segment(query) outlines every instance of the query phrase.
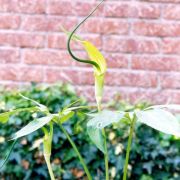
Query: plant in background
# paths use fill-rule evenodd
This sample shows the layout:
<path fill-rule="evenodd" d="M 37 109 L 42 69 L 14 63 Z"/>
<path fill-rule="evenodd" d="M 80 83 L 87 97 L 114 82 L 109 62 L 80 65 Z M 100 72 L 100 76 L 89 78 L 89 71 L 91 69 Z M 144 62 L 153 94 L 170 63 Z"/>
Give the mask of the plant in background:
<path fill-rule="evenodd" d="M 124 169 L 123 180 L 127 180 L 128 165 L 132 141 L 134 131 L 136 123 L 142 123 L 147 125 L 151 127 L 164 133 L 171 134 L 175 136 L 180 137 L 180 126 L 179 122 L 173 114 L 167 110 L 180 110 L 180 105 L 163 105 L 151 106 L 142 110 L 126 111 L 119 111 L 103 110 L 101 105 L 103 93 L 104 80 L 106 69 L 106 62 L 103 56 L 94 45 L 87 41 L 83 40 L 73 33 L 92 15 L 104 0 L 80 23 L 71 33 L 67 32 L 68 36 L 68 51 L 73 59 L 83 63 L 87 63 L 93 65 L 94 69 L 95 85 L 95 97 L 96 99 L 98 112 L 86 114 L 91 118 L 87 124 L 87 131 L 89 136 L 93 142 L 97 147 L 104 155 L 105 159 L 105 170 L 106 180 L 109 180 L 108 154 L 107 141 L 105 129 L 108 126 L 112 125 L 117 126 L 120 124 L 128 124 L 130 128 L 129 137 L 126 152 L 126 157 L 124 165 Z M 74 114 L 76 111 L 80 111 L 87 108 L 91 109 L 95 107 L 83 106 L 75 106 L 76 102 L 70 104 L 62 109 L 59 109 L 57 113 L 51 113 L 47 107 L 31 99 L 21 95 L 26 101 L 30 101 L 35 105 L 29 108 L 24 108 L 18 109 L 3 113 L 0 116 L 0 123 L 7 123 L 10 116 L 17 113 L 24 111 L 33 112 L 40 112 L 40 117 L 32 121 L 27 125 L 13 135 L 12 139 L 15 140 L 9 153 L 8 153 L 2 166 L 4 166 L 10 155 L 14 146 L 19 138 L 26 136 L 40 129 L 41 129 L 44 134 L 43 142 L 44 152 L 44 156 L 49 172 L 51 179 L 55 179 L 51 165 L 50 160 L 52 147 L 53 129 L 54 125 L 58 125 L 72 146 L 78 157 L 82 165 L 89 180 L 93 179 L 87 166 L 84 160 L 77 147 L 70 136 L 67 131 L 63 126 L 63 123 L 67 122 Z M 80 42 L 88 54 L 90 60 L 84 60 L 77 57 L 73 54 L 70 45 L 71 40 L 74 40 Z"/>

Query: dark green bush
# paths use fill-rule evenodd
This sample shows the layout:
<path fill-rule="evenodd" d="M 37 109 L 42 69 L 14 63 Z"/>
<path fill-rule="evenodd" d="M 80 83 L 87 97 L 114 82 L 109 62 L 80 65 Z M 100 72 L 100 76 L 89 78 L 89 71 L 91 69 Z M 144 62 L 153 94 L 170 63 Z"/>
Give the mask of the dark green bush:
<path fill-rule="evenodd" d="M 162 134 L 146 126 L 137 124 L 136 131 L 132 146 L 132 151 L 129 165 L 130 179 L 135 180 L 176 180 L 180 179 L 179 170 L 180 172 L 180 142 L 172 136 Z M 0 177 L 7 180 L 22 179 L 31 179 L 36 180 L 45 179 L 49 179 L 48 172 L 42 153 L 42 145 L 39 145 L 43 136 L 42 132 L 38 131 L 25 138 L 20 139 L 18 144 L 15 147 L 7 165 L 0 171 Z M 93 174 L 94 179 L 104 179 L 104 163 L 103 156 L 90 141 L 86 132 L 86 125 L 87 119 L 82 113 L 78 113 L 67 123 L 63 125 L 68 131 L 84 156 L 92 174 Z M 52 155 L 53 168 L 56 176 L 60 179 L 81 179 L 84 177 L 84 173 L 75 153 L 66 139 L 58 127 L 55 127 L 55 134 L 53 141 L 53 150 Z M 26 90 L 22 91 L 24 95 L 36 100 L 49 107 L 51 112 L 57 112 L 65 106 L 78 99 L 78 97 L 71 86 L 63 84 L 51 86 L 48 87 L 32 85 L 32 87 Z M 125 154 L 125 147 L 127 143 L 128 132 L 126 125 L 122 125 L 118 128 L 114 127 L 107 129 L 109 141 L 108 148 L 109 150 L 111 175 L 112 179 L 120 180 L 122 177 L 123 166 Z M 0 161 L 2 161 L 12 142 L 8 141 L 12 134 L 18 130 L 27 123 L 32 120 L 32 116 L 37 116 L 37 114 L 32 114 L 24 112 L 11 117 L 9 123 L 0 126 Z M 0 108 L 2 111 L 22 107 L 29 107 L 33 105 L 30 102 L 22 99 L 16 91 L 1 91 L 0 100 Z M 142 103 L 132 106 L 126 103 L 115 104 L 114 108 L 121 109 L 128 111 L 137 108 L 142 108 L 147 105 Z M 86 103 L 83 99 L 82 104 Z M 6 138 L 4 142 L 4 137 Z"/>

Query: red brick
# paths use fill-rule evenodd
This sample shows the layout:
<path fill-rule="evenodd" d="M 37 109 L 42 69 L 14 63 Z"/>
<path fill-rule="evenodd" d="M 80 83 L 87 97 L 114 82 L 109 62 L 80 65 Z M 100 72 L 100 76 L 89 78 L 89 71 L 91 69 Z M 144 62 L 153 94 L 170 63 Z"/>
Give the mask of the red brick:
<path fill-rule="evenodd" d="M 141 1 L 135 0 L 131 1 L 127 0 L 120 1 L 116 0 L 113 0 L 104 2 L 98 11 L 81 26 L 77 33 L 84 38 L 92 42 L 101 50 L 104 55 L 108 65 L 108 72 L 106 78 L 106 85 L 103 101 L 112 100 L 117 94 L 121 94 L 122 98 L 133 102 L 145 100 L 155 103 L 180 103 L 180 82 L 179 77 L 180 65 L 180 61 L 178 57 L 180 50 L 180 19 L 179 6 L 180 0 L 147 0 Z M 66 49 L 67 38 L 60 28 L 60 26 L 64 26 L 67 30 L 72 31 L 76 24 L 82 20 L 95 6 L 99 2 L 94 0 L 87 1 L 57 0 L 0 0 L 0 83 L 13 85 L 27 84 L 31 81 L 42 82 L 54 82 L 62 80 L 76 85 L 79 93 L 85 95 L 94 102 L 94 84 L 93 69 L 92 65 L 82 63 L 72 60 Z M 78 43 L 72 43 L 72 48 L 75 55 L 84 59 L 88 59 L 87 55 Z"/>
<path fill-rule="evenodd" d="M 20 24 L 21 20 L 20 22 L 20 18 L 19 16 L 5 15 L 1 15 L 0 18 L 0 29 L 15 29 L 19 28 Z"/>
<path fill-rule="evenodd" d="M 58 48 L 63 49 L 67 49 L 67 38 L 66 34 L 62 34 L 58 35 L 56 34 L 54 35 L 49 35 L 48 38 L 48 47 L 51 48 L 60 49 Z M 94 44 L 97 48 L 101 49 L 102 47 L 102 41 L 100 36 L 98 35 L 82 35 L 80 34 L 81 37 L 85 40 L 89 41 Z M 71 45 L 73 49 L 78 50 L 82 50 L 83 48 L 81 44 L 77 42 L 72 41 L 72 45 Z"/>
<path fill-rule="evenodd" d="M 73 65 L 74 63 L 73 59 L 72 61 L 71 59 L 67 52 L 63 51 L 53 52 L 55 51 L 38 50 L 25 50 L 23 53 L 23 58 L 25 63 L 30 64 L 36 64 L 53 65 L 57 65 L 66 66 Z"/>
<path fill-rule="evenodd" d="M 48 31 L 53 32 L 51 31 L 60 32 L 61 30 L 60 26 L 61 27 L 62 25 L 65 29 L 70 30 L 77 24 L 77 18 L 66 18 L 66 19 L 63 17 L 55 17 L 37 16 L 27 16 L 22 18 L 22 22 L 21 29 L 28 31 L 41 31 L 46 32 Z"/>
<path fill-rule="evenodd" d="M 102 21 L 103 22 L 102 18 L 95 18 L 93 17 L 89 19 L 81 26 L 81 28 L 79 32 L 97 33 L 101 33 L 103 30 L 102 31 L 103 27 Z"/>
<path fill-rule="evenodd" d="M 133 17 L 137 18 L 137 17 L 141 18 L 145 18 L 150 19 L 159 18 L 160 16 L 160 7 L 156 5 L 147 4 L 147 5 L 140 3 L 136 2 L 126 3 L 122 3 L 122 2 L 118 4 L 119 3 L 112 3 L 110 2 L 105 4 L 105 15 L 109 17 Z"/>
<path fill-rule="evenodd" d="M 180 0 L 145 0 L 151 2 L 165 3 L 179 3 L 180 1 Z"/>
<path fill-rule="evenodd" d="M 15 67 L 11 65 L 7 66 L 0 66 L 0 80 L 10 80 L 17 81 L 38 82 L 42 82 L 43 80 L 43 70 L 42 68 L 32 67 L 25 67 L 21 66 L 17 67 L 17 66 Z"/>
<path fill-rule="evenodd" d="M 131 39 L 127 39 L 119 38 L 116 36 L 107 36 L 104 40 L 104 42 L 103 47 L 105 51 L 110 52 L 117 52 L 134 53 L 155 53 L 159 52 L 159 50 L 160 46 L 159 41 L 153 40 L 145 40 Z"/>
<path fill-rule="evenodd" d="M 3 63 L 15 63 L 19 62 L 20 58 L 19 60 L 20 57 L 19 56 L 19 50 L 15 49 L 0 49 L 0 62 Z"/>
<path fill-rule="evenodd" d="M 133 24 L 133 33 L 137 35 L 150 36 L 161 36 L 159 37 L 171 36 L 173 37 L 180 36 L 180 24 L 176 24 L 168 23 L 164 24 L 160 23 L 150 23 L 144 22 L 140 21 L 142 22 L 137 22 Z"/>
<path fill-rule="evenodd" d="M 117 53 L 105 53 L 104 56 L 107 62 L 108 68 L 128 68 L 129 58 L 125 55 Z"/>
<path fill-rule="evenodd" d="M 124 35 L 129 33 L 129 25 L 127 21 L 124 21 L 116 19 L 107 19 L 109 18 L 105 19 L 102 23 L 101 28 L 101 33 L 108 34 L 119 34 Z"/>
<path fill-rule="evenodd" d="M 159 91 L 155 90 L 139 89 L 137 88 L 133 91 L 134 90 L 129 90 L 129 93 L 125 88 L 125 92 L 127 95 L 127 99 L 131 102 L 142 102 L 142 101 L 151 103 L 152 104 L 160 104 L 175 103 L 179 104 L 180 102 L 180 93 L 178 91 L 170 90 L 163 90 Z"/>
<path fill-rule="evenodd" d="M 89 84 L 93 85 L 94 83 L 94 81 L 93 72 L 88 71 L 74 70 L 69 69 L 67 70 L 63 70 L 59 68 L 60 69 L 53 69 L 47 68 L 46 71 L 45 76 L 46 74 L 45 78 L 47 82 L 55 82 L 59 81 L 68 82 L 77 85 L 85 85 Z"/>
<path fill-rule="evenodd" d="M 60 1 L 56 0 L 51 0 L 49 4 L 48 11 L 49 14 L 64 15 L 74 15 L 83 16 L 87 16 L 90 12 L 97 4 L 98 3 L 92 2 L 83 2 L 79 1 L 63 0 Z M 103 6 L 101 6 L 95 13 L 95 15 L 102 15 L 103 10 Z"/>
<path fill-rule="evenodd" d="M 0 66 L 0 80 L 9 80 L 16 81 L 18 78 L 18 73 L 17 69 L 12 66 Z"/>
<path fill-rule="evenodd" d="M 0 45 L 7 46 L 23 47 L 32 47 L 37 48 L 42 47 L 44 46 L 45 38 L 43 35 L 39 35 L 23 33 L 0 33 Z"/>
<path fill-rule="evenodd" d="M 108 18 L 104 20 L 101 18 L 92 18 L 90 19 L 89 19 L 82 25 L 81 32 L 96 33 L 113 34 L 121 34 L 123 35 L 128 34 L 129 30 L 129 25 L 127 21 L 124 21 L 116 19 Z M 96 26 L 93 25 L 96 24 Z"/>
<path fill-rule="evenodd" d="M 156 87 L 157 85 L 157 75 L 156 73 L 140 72 L 132 72 L 116 71 L 118 72 L 111 71 L 113 72 L 108 72 L 106 77 L 106 81 L 107 85 L 116 86 L 126 86 L 147 87 Z"/>
<path fill-rule="evenodd" d="M 176 5 L 166 5 L 163 10 L 163 16 L 165 19 L 176 20 L 180 20 L 180 7 Z"/>
<path fill-rule="evenodd" d="M 37 14 L 45 13 L 46 1 L 47 0 L 0 0 L 0 12 L 10 12 L 27 13 L 39 13 Z"/>
<path fill-rule="evenodd" d="M 162 44 L 163 51 L 164 53 L 169 54 L 180 54 L 180 39 L 166 39 L 164 40 L 163 41 L 163 46 Z"/>
<path fill-rule="evenodd" d="M 161 74 L 160 79 L 160 83 L 162 88 L 167 88 L 176 89 L 180 89 L 180 73 L 167 73 L 165 74 Z"/>
<path fill-rule="evenodd" d="M 19 69 L 20 73 L 19 74 L 19 79 L 18 79 L 19 81 L 34 82 L 43 82 L 44 78 L 44 72 L 42 67 L 35 67 L 31 66 L 33 67 L 21 67 L 21 69 Z"/>
<path fill-rule="evenodd" d="M 156 103 L 157 104 L 175 103 L 179 104 L 180 102 L 180 94 L 178 90 L 167 90 L 159 91 L 155 89 L 150 89 L 122 87 L 105 87 L 103 101 L 106 102 L 116 98 L 118 94 L 119 96 L 120 94 L 120 98 L 118 98 L 118 102 L 120 100 L 125 100 L 132 103 L 143 102 L 148 102 L 152 104 Z M 79 95 L 86 97 L 89 101 L 93 102 L 95 101 L 94 94 L 94 87 L 92 86 L 77 86 L 76 89 Z"/>
<path fill-rule="evenodd" d="M 165 71 L 180 71 L 180 60 L 179 58 L 167 57 L 149 56 L 134 56 L 133 55 L 131 64 L 133 69 L 141 69 L 148 70 Z"/>

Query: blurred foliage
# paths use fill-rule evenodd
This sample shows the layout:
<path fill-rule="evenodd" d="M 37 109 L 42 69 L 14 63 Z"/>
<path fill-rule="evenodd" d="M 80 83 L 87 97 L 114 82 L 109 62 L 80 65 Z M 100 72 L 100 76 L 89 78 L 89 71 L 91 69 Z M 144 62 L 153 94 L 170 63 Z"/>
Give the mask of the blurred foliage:
<path fill-rule="evenodd" d="M 162 134 L 144 125 L 137 124 L 132 146 L 129 167 L 129 179 L 136 180 L 180 180 L 180 144 L 179 140 L 172 136 Z M 49 179 L 48 171 L 42 153 L 42 140 L 43 134 L 40 130 L 24 138 L 20 139 L 18 144 L 15 147 L 8 163 L 0 172 L 0 178 L 8 180 L 21 179 L 26 180 L 31 179 L 36 180 Z M 99 180 L 104 179 L 104 162 L 103 155 L 92 143 L 86 133 L 86 126 L 87 118 L 83 113 L 77 112 L 75 116 L 69 121 L 63 125 L 71 135 L 74 141 L 85 159 L 90 170 L 95 180 Z M 67 140 L 57 126 L 55 129 L 55 135 L 53 140 L 52 161 L 53 167 L 55 174 L 58 179 L 85 179 L 83 170 L 75 153 Z M 32 86 L 26 90 L 20 91 L 26 96 L 32 98 L 49 107 L 51 112 L 57 112 L 65 106 L 78 99 L 78 98 L 72 86 L 65 84 L 61 84 L 50 86 L 39 86 L 32 83 Z M 110 171 L 111 179 L 120 180 L 122 177 L 123 166 L 125 157 L 125 148 L 127 144 L 128 132 L 128 126 L 124 124 L 118 126 L 114 126 L 106 129 L 108 134 L 109 144 L 108 142 Z M 1 124 L 0 131 L 0 162 L 2 161 L 12 142 L 8 141 L 13 133 L 15 132 L 25 125 L 35 117 L 39 116 L 39 114 L 32 114 L 24 112 L 11 117 L 8 124 Z M 12 109 L 23 107 L 28 107 L 32 106 L 32 103 L 23 99 L 18 95 L 19 91 L 7 91 L 1 90 L 0 97 L 0 106 L 1 112 Z M 141 109 L 149 105 L 146 103 L 140 103 L 133 105 L 118 100 L 119 103 L 112 103 L 107 105 L 111 108 L 114 108 L 120 110 L 130 111 L 134 109 Z M 80 104 L 87 104 L 83 98 Z"/>

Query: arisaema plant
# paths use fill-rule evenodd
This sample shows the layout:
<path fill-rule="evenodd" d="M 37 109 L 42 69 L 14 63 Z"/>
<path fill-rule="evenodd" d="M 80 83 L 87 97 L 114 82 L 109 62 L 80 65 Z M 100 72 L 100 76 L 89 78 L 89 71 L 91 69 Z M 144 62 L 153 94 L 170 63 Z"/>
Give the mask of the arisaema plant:
<path fill-rule="evenodd" d="M 91 13 L 81 22 L 76 26 L 72 32 L 66 31 L 64 28 L 63 31 L 67 34 L 68 38 L 67 48 L 69 53 L 73 59 L 81 63 L 86 63 L 92 65 L 94 70 L 95 90 L 95 97 L 97 104 L 97 112 L 93 113 L 88 113 L 86 114 L 90 119 L 87 124 L 87 132 L 91 140 L 104 155 L 105 159 L 105 179 L 109 180 L 108 156 L 108 152 L 105 129 L 107 126 L 116 125 L 120 123 L 126 123 L 129 127 L 130 130 L 129 135 L 126 152 L 126 157 L 124 165 L 124 169 L 123 180 L 127 179 L 128 164 L 130 153 L 132 140 L 136 123 L 142 123 L 161 132 L 173 135 L 179 138 L 180 136 L 180 123 L 172 112 L 180 111 L 180 105 L 171 104 L 165 105 L 158 105 L 149 107 L 142 110 L 136 110 L 131 112 L 115 111 L 102 109 L 101 103 L 102 104 L 104 81 L 106 70 L 107 68 L 105 59 L 101 53 L 91 42 L 84 40 L 80 37 L 75 34 L 76 30 L 91 16 L 102 3 L 104 0 L 99 3 Z M 14 110 L 0 114 L 0 123 L 6 123 L 11 115 L 24 111 L 35 112 L 41 112 L 41 117 L 36 119 L 32 121 L 20 130 L 13 135 L 12 139 L 14 141 L 10 150 L 1 166 L 2 168 L 7 161 L 13 148 L 17 142 L 20 137 L 26 136 L 35 131 L 40 130 L 44 133 L 43 143 L 44 151 L 44 156 L 48 169 L 51 179 L 53 180 L 55 179 L 51 165 L 50 160 L 52 147 L 53 129 L 53 125 L 58 125 L 69 141 L 77 155 L 84 169 L 88 179 L 91 180 L 93 179 L 86 165 L 84 160 L 75 144 L 72 140 L 65 128 L 64 129 L 63 124 L 67 121 L 74 115 L 75 111 L 85 108 L 91 108 L 86 106 L 72 107 L 75 104 L 73 103 L 61 110 L 56 114 L 51 114 L 46 106 L 42 105 L 35 101 L 23 96 L 21 97 L 25 99 L 33 102 L 34 106 L 30 108 L 25 108 Z M 72 40 L 81 44 L 88 55 L 89 59 L 82 59 L 78 57 L 72 52 L 71 47 L 71 42 Z"/>
<path fill-rule="evenodd" d="M 165 133 L 174 135 L 180 137 L 180 126 L 179 122 L 173 114 L 166 109 L 180 110 L 180 105 L 169 105 L 153 106 L 143 110 L 144 111 L 124 112 L 116 112 L 105 110 L 101 112 L 101 104 L 103 93 L 104 80 L 106 69 L 106 63 L 105 59 L 102 54 L 98 51 L 96 47 L 89 42 L 84 40 L 76 35 L 75 34 L 76 30 L 90 17 L 103 1 L 101 3 L 71 32 L 65 32 L 68 36 L 68 49 L 69 53 L 73 59 L 82 63 L 87 63 L 93 65 L 94 69 L 95 83 L 95 96 L 97 104 L 98 113 L 89 115 L 93 118 L 88 122 L 87 127 L 87 131 L 91 139 L 95 144 L 100 151 L 105 154 L 105 168 L 106 180 L 110 179 L 109 178 L 108 161 L 108 152 L 107 148 L 106 137 L 104 128 L 109 125 L 116 123 L 122 123 L 127 122 L 130 126 L 130 131 L 127 148 L 126 154 L 126 158 L 124 166 L 124 171 L 123 180 L 126 180 L 127 176 L 128 164 L 130 151 L 134 128 L 136 122 L 144 123 L 153 128 Z M 71 40 L 74 40 L 80 42 L 86 51 L 89 57 L 89 60 L 86 60 L 76 57 L 72 52 L 70 45 Z"/>
<path fill-rule="evenodd" d="M 48 168 L 49 174 L 52 180 L 56 180 L 55 179 L 51 165 L 50 159 L 51 157 L 52 145 L 53 131 L 53 127 L 54 125 L 58 125 L 69 141 L 77 155 L 85 171 L 88 178 L 88 179 L 92 179 L 92 178 L 83 158 L 82 157 L 78 149 L 66 130 L 63 126 L 63 124 L 67 121 L 74 115 L 75 111 L 81 109 L 88 108 L 90 107 L 84 106 L 72 107 L 73 105 L 77 103 L 78 102 L 74 102 L 68 106 L 61 110 L 59 110 L 59 112 L 55 114 L 51 114 L 46 106 L 42 105 L 37 102 L 22 95 L 20 96 L 26 100 L 31 101 L 34 105 L 33 107 L 27 108 L 23 108 L 14 110 L 0 114 L 0 123 L 7 123 L 11 115 L 12 115 L 25 111 L 34 113 L 35 112 L 41 112 L 41 117 L 37 118 L 36 118 L 24 127 L 14 134 L 10 140 L 14 141 L 11 148 L 10 148 L 9 152 L 0 166 L 0 170 L 5 165 L 15 145 L 18 141 L 18 139 L 19 139 L 32 133 L 38 130 L 42 130 L 44 134 L 43 141 L 43 154 Z"/>

